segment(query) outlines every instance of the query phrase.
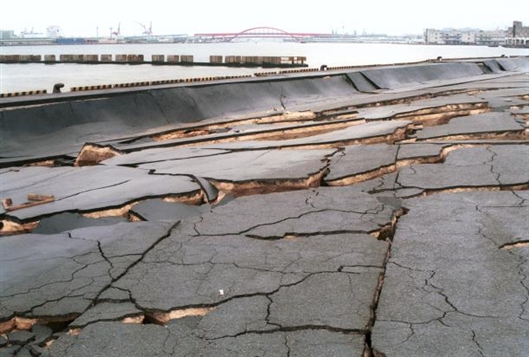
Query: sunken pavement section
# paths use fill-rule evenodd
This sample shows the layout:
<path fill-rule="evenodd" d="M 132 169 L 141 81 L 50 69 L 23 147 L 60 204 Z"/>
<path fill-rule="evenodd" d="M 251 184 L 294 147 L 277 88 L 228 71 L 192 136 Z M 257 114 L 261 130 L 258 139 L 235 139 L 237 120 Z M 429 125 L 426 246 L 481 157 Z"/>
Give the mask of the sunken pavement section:
<path fill-rule="evenodd" d="M 106 91 L 80 98 L 78 94 L 29 103 L 16 99 L 2 103 L 0 242 L 0 356 L 8 356 L 438 356 L 526 356 L 529 349 L 529 58 L 506 58 L 378 68 L 233 82 L 138 90 Z"/>

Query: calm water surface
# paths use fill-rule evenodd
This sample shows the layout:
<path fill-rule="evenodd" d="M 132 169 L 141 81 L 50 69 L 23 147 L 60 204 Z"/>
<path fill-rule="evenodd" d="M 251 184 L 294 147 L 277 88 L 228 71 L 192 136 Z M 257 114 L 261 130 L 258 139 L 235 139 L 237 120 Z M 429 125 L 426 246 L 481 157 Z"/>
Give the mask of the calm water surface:
<path fill-rule="evenodd" d="M 41 55 L 54 54 L 58 57 L 61 54 L 143 54 L 146 60 L 150 60 L 152 54 L 175 55 L 193 55 L 195 61 L 208 62 L 210 55 L 286 56 L 306 56 L 309 67 L 318 67 L 323 64 L 330 66 L 338 66 L 372 64 L 382 64 L 419 61 L 439 57 L 452 58 L 512 55 L 516 56 L 529 55 L 529 49 L 513 49 L 500 47 L 466 46 L 439 46 L 392 44 L 322 43 L 241 42 L 235 43 L 189 44 L 139 44 L 48 46 L 0 46 L 0 54 L 30 54 Z M 73 86 L 96 85 L 141 81 L 197 77 L 251 74 L 264 70 L 259 68 L 239 68 L 192 66 L 114 65 L 110 64 L 92 65 L 66 64 L 0 64 L 0 92 L 46 89 L 50 92 L 54 84 L 60 82 L 65 83 L 65 90 Z"/>

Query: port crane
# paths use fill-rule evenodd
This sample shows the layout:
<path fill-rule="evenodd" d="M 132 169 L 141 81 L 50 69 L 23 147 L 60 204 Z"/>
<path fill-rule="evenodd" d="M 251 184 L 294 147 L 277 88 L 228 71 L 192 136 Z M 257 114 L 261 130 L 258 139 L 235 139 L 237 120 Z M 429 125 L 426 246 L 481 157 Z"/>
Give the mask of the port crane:
<path fill-rule="evenodd" d="M 34 27 L 31 27 L 31 30 L 28 32 L 26 27 L 21 33 L 21 37 L 24 38 L 41 37 L 42 35 L 43 34 L 34 32 Z"/>
<path fill-rule="evenodd" d="M 142 27 L 143 31 L 142 34 L 148 37 L 151 37 L 152 35 L 152 22 L 151 20 L 149 27 L 148 29 L 144 24 L 143 24 L 139 22 L 137 23 Z"/>
<path fill-rule="evenodd" d="M 116 38 L 120 36 L 121 32 L 120 34 L 120 22 L 118 25 L 117 31 L 112 31 L 113 28 L 112 27 L 110 28 L 111 34 L 110 38 L 114 38 L 115 35 Z"/>

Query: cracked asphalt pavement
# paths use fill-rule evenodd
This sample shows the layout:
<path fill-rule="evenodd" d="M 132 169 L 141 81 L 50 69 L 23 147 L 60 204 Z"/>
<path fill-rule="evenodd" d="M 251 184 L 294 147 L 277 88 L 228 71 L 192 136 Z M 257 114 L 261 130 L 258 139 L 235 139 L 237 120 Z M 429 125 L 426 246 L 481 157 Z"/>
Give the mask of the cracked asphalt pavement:
<path fill-rule="evenodd" d="M 27 147 L 19 155 L 0 157 L 0 356 L 81 356 L 347 356 L 370 357 L 411 356 L 526 356 L 529 349 L 529 89 L 529 61 L 505 59 L 482 62 L 492 70 L 477 77 L 482 68 L 470 62 L 458 66 L 460 80 L 449 71 L 436 81 L 423 81 L 434 66 L 346 75 L 356 86 L 351 96 L 339 72 L 307 85 L 307 99 L 297 92 L 305 77 L 296 77 L 287 91 L 279 82 L 276 93 L 262 104 L 279 106 L 230 115 L 207 108 L 212 118 L 170 126 L 168 113 L 156 129 L 143 124 L 136 134 L 128 128 L 126 137 L 117 136 L 119 123 L 112 123 L 113 134 L 80 146 L 43 134 L 41 154 Z M 2 120 L 22 115 L 27 108 L 2 109 Z M 161 96 L 150 96 L 161 101 L 151 108 L 165 109 Z M 65 131 L 78 135 L 82 128 L 72 127 Z M 205 102 L 194 99 L 195 112 Z"/>

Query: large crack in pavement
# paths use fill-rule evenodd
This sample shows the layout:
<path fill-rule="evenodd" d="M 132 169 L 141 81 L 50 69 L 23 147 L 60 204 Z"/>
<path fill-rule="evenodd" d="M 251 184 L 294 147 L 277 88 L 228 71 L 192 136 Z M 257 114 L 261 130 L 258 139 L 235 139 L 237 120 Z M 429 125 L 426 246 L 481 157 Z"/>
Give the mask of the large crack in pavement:
<path fill-rule="evenodd" d="M 401 208 L 400 210 L 396 211 L 389 227 L 386 231 L 383 238 L 388 242 L 388 246 L 386 256 L 383 263 L 382 270 L 379 277 L 378 283 L 373 296 L 373 301 L 371 305 L 371 316 L 365 330 L 365 347 L 363 355 L 365 357 L 378 357 L 378 351 L 373 347 L 372 334 L 373 327 L 377 319 L 377 310 L 384 283 L 388 263 L 391 256 L 392 245 L 395 232 L 398 226 L 398 222 L 401 217 L 407 213 L 407 209 Z"/>

